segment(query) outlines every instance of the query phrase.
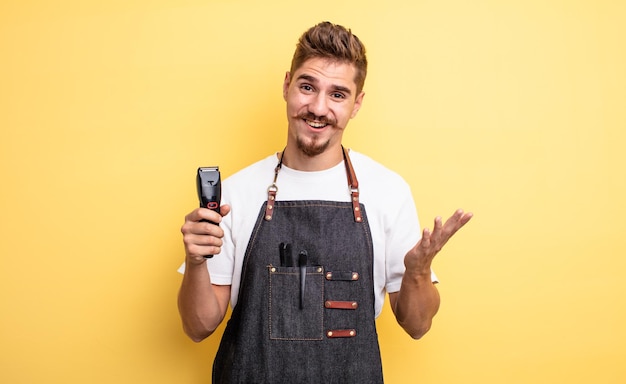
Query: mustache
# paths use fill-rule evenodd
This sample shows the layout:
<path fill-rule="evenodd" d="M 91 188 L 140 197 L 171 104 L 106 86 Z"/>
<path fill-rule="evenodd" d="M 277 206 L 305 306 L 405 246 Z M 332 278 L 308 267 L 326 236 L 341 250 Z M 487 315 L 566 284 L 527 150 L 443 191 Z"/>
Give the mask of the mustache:
<path fill-rule="evenodd" d="M 308 112 L 305 112 L 298 115 L 298 117 L 302 119 L 314 121 L 330 125 L 334 125 L 336 124 L 336 120 L 335 119 L 324 116 L 317 116 L 312 113 Z"/>

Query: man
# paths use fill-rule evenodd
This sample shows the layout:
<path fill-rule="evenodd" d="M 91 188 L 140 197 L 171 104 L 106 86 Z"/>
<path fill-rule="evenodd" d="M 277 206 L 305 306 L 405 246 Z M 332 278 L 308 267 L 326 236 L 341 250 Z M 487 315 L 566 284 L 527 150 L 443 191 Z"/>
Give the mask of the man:
<path fill-rule="evenodd" d="M 223 336 L 213 367 L 213 382 L 221 383 L 382 383 L 383 379 L 375 322 L 388 291 L 391 306 L 398 322 L 412 338 L 419 339 L 428 331 L 440 301 L 431 270 L 432 259 L 454 233 L 470 220 L 472 215 L 459 210 L 443 224 L 441 218 L 435 218 L 433 230 L 424 229 L 421 236 L 415 208 L 409 187 L 400 177 L 364 155 L 342 148 L 342 135 L 350 119 L 358 113 L 364 98 L 363 87 L 367 69 L 365 49 L 359 39 L 344 27 L 325 22 L 312 27 L 301 36 L 283 86 L 288 121 L 287 142 L 284 150 L 252 165 L 225 180 L 220 214 L 204 208 L 196 209 L 187 215 L 182 230 L 186 254 L 184 275 L 179 296 L 179 308 L 185 332 L 197 342 L 211 335 L 224 318 L 230 300 L 233 311 Z"/>

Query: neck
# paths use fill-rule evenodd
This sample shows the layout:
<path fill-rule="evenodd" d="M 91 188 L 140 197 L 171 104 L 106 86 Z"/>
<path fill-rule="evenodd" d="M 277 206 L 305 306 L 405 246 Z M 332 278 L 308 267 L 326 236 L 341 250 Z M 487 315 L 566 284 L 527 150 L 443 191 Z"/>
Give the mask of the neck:
<path fill-rule="evenodd" d="M 283 157 L 283 164 L 290 168 L 301 171 L 322 171 L 333 167 L 340 163 L 343 159 L 343 150 L 341 146 L 337 148 L 330 148 L 318 155 L 314 156 L 310 156 L 305 154 L 295 146 L 287 145 L 282 155 Z"/>

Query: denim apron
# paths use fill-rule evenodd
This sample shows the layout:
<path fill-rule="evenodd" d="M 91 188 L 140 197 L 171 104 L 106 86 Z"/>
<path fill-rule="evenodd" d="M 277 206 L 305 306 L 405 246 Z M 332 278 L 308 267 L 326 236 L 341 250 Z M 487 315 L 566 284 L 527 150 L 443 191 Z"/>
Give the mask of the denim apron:
<path fill-rule="evenodd" d="M 344 148 L 344 159 L 352 198 L 352 202 L 314 201 L 276 201 L 276 180 L 283 158 L 276 167 L 274 183 L 268 190 L 268 200 L 261 208 L 244 257 L 238 302 L 226 327 L 213 366 L 213 383 L 287 383 L 291 384 L 312 383 L 383 383 L 382 370 L 375 320 L 373 278 L 373 248 L 369 226 L 363 205 L 358 202 L 358 185 L 347 152 Z"/>

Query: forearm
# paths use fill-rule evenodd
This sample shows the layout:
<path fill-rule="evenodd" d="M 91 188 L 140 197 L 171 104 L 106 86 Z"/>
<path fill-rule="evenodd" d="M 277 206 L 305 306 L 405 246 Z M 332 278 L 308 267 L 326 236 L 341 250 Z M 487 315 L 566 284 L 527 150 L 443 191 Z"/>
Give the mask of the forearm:
<path fill-rule="evenodd" d="M 221 292 L 226 288 L 212 285 L 208 271 L 205 264 L 195 265 L 188 264 L 183 279 L 179 293 L 178 300 L 178 306 L 185 333 L 195 342 L 201 341 L 212 334 L 219 325 L 223 319 L 226 311 L 230 289 L 228 289 L 227 293 Z"/>
<path fill-rule="evenodd" d="M 440 297 L 437 288 L 432 282 L 430 272 L 426 273 L 411 273 L 407 271 L 403 277 L 400 291 L 389 295 L 392 308 L 398 322 L 407 333 L 414 339 L 418 339 L 428 332 L 431 326 L 433 318 L 439 309 L 440 301 Z"/>
<path fill-rule="evenodd" d="M 400 325 L 415 339 L 421 338 L 430 328 L 433 318 L 439 309 L 440 301 L 439 293 L 431 280 L 431 268 L 432 260 L 452 236 L 472 218 L 473 214 L 464 212 L 460 208 L 443 224 L 440 216 L 435 218 L 433 230 L 424 229 L 420 240 L 406 255 L 404 261 L 406 269 L 403 277 L 400 292 L 390 294 L 390 301 L 395 315 Z"/>

